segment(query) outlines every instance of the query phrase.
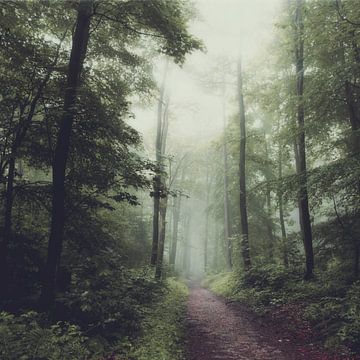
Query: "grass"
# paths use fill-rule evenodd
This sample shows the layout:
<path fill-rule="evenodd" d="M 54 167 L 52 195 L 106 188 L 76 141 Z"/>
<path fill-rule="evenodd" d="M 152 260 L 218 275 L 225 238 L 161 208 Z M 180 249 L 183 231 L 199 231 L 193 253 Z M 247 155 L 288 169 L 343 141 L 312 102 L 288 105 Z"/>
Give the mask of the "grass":
<path fill-rule="evenodd" d="M 186 307 L 186 302 L 188 294 L 188 290 L 185 284 L 171 277 L 167 281 L 167 290 L 163 298 L 150 309 L 142 324 L 144 330 L 142 336 L 138 339 L 133 348 L 130 358 L 138 360 L 184 360 L 184 334 L 183 323 Z"/>
<path fill-rule="evenodd" d="M 209 276 L 203 284 L 216 294 L 221 295 L 231 300 L 241 302 L 258 314 L 269 314 L 274 317 L 278 314 L 286 313 L 289 319 L 298 319 L 310 325 L 315 337 L 331 351 L 336 351 L 345 346 L 350 349 L 356 354 L 360 354 L 360 282 L 350 282 L 344 277 L 338 276 L 342 272 L 328 270 L 317 274 L 316 278 L 311 281 L 304 281 L 300 271 L 291 271 L 282 267 L 274 266 L 253 268 L 248 274 L 230 273 L 225 273 Z"/>

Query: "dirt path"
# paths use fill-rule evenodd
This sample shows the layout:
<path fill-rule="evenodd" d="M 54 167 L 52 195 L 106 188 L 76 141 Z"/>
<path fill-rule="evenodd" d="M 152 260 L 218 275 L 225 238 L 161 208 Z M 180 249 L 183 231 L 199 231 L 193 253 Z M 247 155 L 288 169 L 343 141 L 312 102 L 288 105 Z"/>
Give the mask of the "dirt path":
<path fill-rule="evenodd" d="M 187 326 L 187 348 L 188 360 L 241 360 L 245 359 L 258 360 L 270 360 L 325 359 L 322 357 L 312 356 L 308 353 L 303 353 L 300 347 L 294 344 L 282 333 L 278 329 L 267 326 L 240 305 L 235 303 L 229 303 L 205 289 L 194 285 L 190 290 L 190 296 L 188 301 Z"/>

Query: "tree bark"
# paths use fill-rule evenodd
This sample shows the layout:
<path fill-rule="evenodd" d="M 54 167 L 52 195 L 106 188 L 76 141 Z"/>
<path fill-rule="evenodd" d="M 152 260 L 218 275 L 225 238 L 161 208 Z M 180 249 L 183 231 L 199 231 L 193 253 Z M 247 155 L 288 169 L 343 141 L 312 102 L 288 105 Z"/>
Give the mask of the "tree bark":
<path fill-rule="evenodd" d="M 190 273 L 191 259 L 190 261 L 191 251 L 189 241 L 190 226 L 190 222 L 191 220 L 189 215 L 187 213 L 187 215 L 184 219 L 184 229 L 183 250 L 183 254 L 182 263 L 183 271 L 186 277 L 188 277 Z"/>
<path fill-rule="evenodd" d="M 72 127 L 76 111 L 76 99 L 82 70 L 87 50 L 88 42 L 90 35 L 90 21 L 93 10 L 93 0 L 80 0 L 78 9 L 75 32 L 73 38 L 67 77 L 67 84 L 64 97 L 64 106 L 54 154 L 52 181 L 53 179 L 52 203 L 51 225 L 47 256 L 47 260 L 44 279 L 41 296 L 41 304 L 46 309 L 50 311 L 54 304 L 56 293 L 56 279 L 62 251 L 65 220 L 65 179 L 66 165 L 68 157 Z"/>
<path fill-rule="evenodd" d="M 295 17 L 294 23 L 295 27 L 295 54 L 296 76 L 297 114 L 298 135 L 295 150 L 295 156 L 298 160 L 297 168 L 297 172 L 299 179 L 299 190 L 298 194 L 299 214 L 299 218 L 305 253 L 306 263 L 305 279 L 309 279 L 313 277 L 314 263 L 313 247 L 312 232 L 310 214 L 308 201 L 307 182 L 306 149 L 305 138 L 305 115 L 303 98 L 304 90 L 304 42 L 303 38 L 304 34 L 304 28 L 302 15 L 303 7 L 303 0 L 296 0 Z"/>
<path fill-rule="evenodd" d="M 156 157 L 157 172 L 154 178 L 153 185 L 153 195 L 154 199 L 153 214 L 153 232 L 152 247 L 150 263 L 153 267 L 156 265 L 158 257 L 159 243 L 159 236 L 160 202 L 162 182 L 161 175 L 163 158 L 162 160 L 163 150 L 164 131 L 163 120 L 163 110 L 165 90 L 165 82 L 167 70 L 168 63 L 166 63 L 163 80 L 161 85 L 158 103 L 157 114 L 157 132 L 155 145 Z"/>
<path fill-rule="evenodd" d="M 206 193 L 205 224 L 205 230 L 204 234 L 205 238 L 204 241 L 204 272 L 206 273 L 208 269 L 208 253 L 209 233 L 209 209 L 210 197 L 211 183 L 209 173 L 209 167 L 207 163 L 206 176 Z"/>
<path fill-rule="evenodd" d="M 223 157 L 224 175 L 223 180 L 224 208 L 224 247 L 225 253 L 226 267 L 227 271 L 232 271 L 232 259 L 231 242 L 230 238 L 231 234 L 230 211 L 229 200 L 229 193 L 228 186 L 229 188 L 228 169 L 228 162 L 227 139 L 226 122 L 225 99 L 225 78 L 223 81 L 222 107 L 223 125 L 223 138 L 224 136 L 223 145 Z"/>
<path fill-rule="evenodd" d="M 153 210 L 153 230 L 152 247 L 150 263 L 153 266 L 155 266 L 157 261 L 158 255 L 158 251 L 159 229 L 159 225 L 160 197 L 160 187 L 161 187 L 160 183 L 161 183 L 160 177 L 157 173 L 154 178 L 153 183 L 153 195 L 154 199 Z"/>
<path fill-rule="evenodd" d="M 251 266 L 251 262 L 249 241 L 248 224 L 246 190 L 246 122 L 243 92 L 242 75 L 241 62 L 239 59 L 238 66 L 238 94 L 239 112 L 240 134 L 240 146 L 239 169 L 239 201 L 241 233 L 241 248 L 242 258 L 244 266 L 245 271 L 249 270 Z"/>
<path fill-rule="evenodd" d="M 180 195 L 174 198 L 173 224 L 172 240 L 169 259 L 169 264 L 174 268 L 175 268 L 176 256 L 177 252 L 178 238 L 178 230 L 180 217 L 181 205 L 181 197 Z"/>
<path fill-rule="evenodd" d="M 279 144 L 278 157 L 278 184 L 277 191 L 279 211 L 279 220 L 281 229 L 283 257 L 284 266 L 287 267 L 289 266 L 288 251 L 287 236 L 284 218 L 283 202 L 282 183 L 283 172 L 282 169 L 282 146 L 283 145 Z"/>
<path fill-rule="evenodd" d="M 224 168 L 224 177 L 223 182 L 224 190 L 223 188 L 224 196 L 224 238 L 226 266 L 227 270 L 230 271 L 232 270 L 232 263 L 231 244 L 230 235 L 231 231 L 230 218 L 229 196 L 228 191 L 228 157 L 226 139 L 226 131 L 224 127 L 224 142 L 223 146 Z"/>
<path fill-rule="evenodd" d="M 268 255 L 271 262 L 274 256 L 274 243 L 275 245 L 274 229 L 272 217 L 271 200 L 271 190 L 270 183 L 272 179 L 271 171 L 269 163 L 270 159 L 267 140 L 265 130 L 264 133 L 264 140 L 266 160 L 267 164 L 265 169 L 266 189 L 266 213 L 267 217 L 266 222 L 266 226 L 268 234 L 268 238 L 269 242 L 268 247 Z"/>
<path fill-rule="evenodd" d="M 166 194 L 165 196 L 161 198 L 160 203 L 159 216 L 160 214 L 159 225 L 159 231 L 158 252 L 158 256 L 156 264 L 155 276 L 158 280 L 162 277 L 163 269 L 164 246 L 165 246 L 166 224 L 166 220 L 167 206 L 168 198 Z"/>
<path fill-rule="evenodd" d="M 6 189 L 5 198 L 5 208 L 4 221 L 3 238 L 1 242 L 1 246 L 0 251 L 1 255 L 0 272 L 1 296 L 2 298 L 6 298 L 8 295 L 9 285 L 9 280 L 8 255 L 8 246 L 11 241 L 12 233 L 12 221 L 13 195 L 15 172 L 15 158 L 11 157 L 9 161 L 8 173 Z"/>

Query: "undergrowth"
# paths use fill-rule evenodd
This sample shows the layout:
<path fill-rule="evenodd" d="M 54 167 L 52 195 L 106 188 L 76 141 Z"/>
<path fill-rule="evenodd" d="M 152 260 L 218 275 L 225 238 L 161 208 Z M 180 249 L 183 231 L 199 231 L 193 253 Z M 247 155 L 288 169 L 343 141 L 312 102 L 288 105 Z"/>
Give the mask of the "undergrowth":
<path fill-rule="evenodd" d="M 188 295 L 188 290 L 185 284 L 170 278 L 168 281 L 168 290 L 162 301 L 158 302 L 153 307 L 149 309 L 148 314 L 144 321 L 143 326 L 144 330 L 143 334 L 135 344 L 134 349 L 131 354 L 131 359 L 142 360 L 180 360 L 184 359 L 184 355 L 182 346 L 183 342 L 183 322 L 185 311 L 186 299 Z"/>
<path fill-rule="evenodd" d="M 102 312 L 107 315 L 94 332 L 95 326 L 86 331 L 78 325 L 67 321 L 60 321 L 54 324 L 49 324 L 46 315 L 32 311 L 17 315 L 6 312 L 0 313 L 0 359 L 9 360 L 101 360 L 183 360 L 182 340 L 183 332 L 182 326 L 186 300 L 188 294 L 186 285 L 171 278 L 155 286 L 155 282 L 149 280 L 146 287 L 143 280 L 139 285 L 135 277 L 128 289 L 127 297 L 117 297 L 107 293 L 101 304 L 96 305 L 94 301 L 102 299 L 92 299 L 87 302 L 82 302 L 81 306 L 87 306 L 86 310 L 96 308 L 103 306 Z M 137 330 L 130 336 L 123 336 L 124 330 L 130 329 Z M 130 305 L 124 304 L 124 299 L 128 301 Z M 137 317 L 133 317 L 136 310 Z M 110 301 L 112 306 L 107 306 Z"/>
<path fill-rule="evenodd" d="M 335 350 L 346 345 L 353 353 L 360 354 L 360 281 L 354 281 L 349 278 L 338 276 L 342 273 L 336 270 L 336 266 L 331 267 L 320 273 L 311 281 L 304 281 L 301 269 L 290 269 L 277 265 L 253 267 L 248 273 L 223 273 L 210 276 L 202 284 L 215 293 L 234 301 L 238 301 L 245 304 L 258 314 L 263 315 L 268 314 L 273 315 L 284 311 L 293 312 L 293 318 L 299 318 L 311 325 L 312 330 L 318 340 L 323 343 L 328 350 Z"/>

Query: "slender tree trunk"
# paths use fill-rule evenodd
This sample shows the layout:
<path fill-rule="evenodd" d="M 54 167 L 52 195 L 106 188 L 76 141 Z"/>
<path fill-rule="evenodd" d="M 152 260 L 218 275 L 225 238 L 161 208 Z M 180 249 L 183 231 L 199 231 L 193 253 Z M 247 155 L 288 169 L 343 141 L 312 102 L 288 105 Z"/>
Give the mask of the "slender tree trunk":
<path fill-rule="evenodd" d="M 158 256 L 156 264 L 155 276 L 158 280 L 162 277 L 163 269 L 163 264 L 164 248 L 165 244 L 166 224 L 166 218 L 167 206 L 168 198 L 169 197 L 165 196 L 161 198 L 160 203 L 159 216 L 160 214 L 159 225 L 159 231 L 158 252 Z"/>
<path fill-rule="evenodd" d="M 171 247 L 170 251 L 169 264 L 173 267 L 175 268 L 176 256 L 177 252 L 178 238 L 178 232 L 180 216 L 181 206 L 181 196 L 178 196 L 174 198 L 174 202 L 173 223 L 173 231 Z"/>
<path fill-rule="evenodd" d="M 51 226 L 48 247 L 47 260 L 41 296 L 41 303 L 44 308 L 50 310 L 54 304 L 56 292 L 56 279 L 62 251 L 65 220 L 65 174 L 73 122 L 76 110 L 76 100 L 78 88 L 80 84 L 80 76 L 82 71 L 87 49 L 90 32 L 90 21 L 93 10 L 93 1 L 89 0 L 80 0 L 78 7 L 78 11 L 75 32 L 73 38 L 72 46 L 67 77 L 67 84 L 65 92 L 64 101 L 63 113 L 60 124 L 54 156 L 53 167 L 53 177 L 52 203 Z"/>
<path fill-rule="evenodd" d="M 239 199 L 241 235 L 241 250 L 244 267 L 245 271 L 249 270 L 251 266 L 250 248 L 249 243 L 248 221 L 247 210 L 246 187 L 246 123 L 244 101 L 243 93 L 242 76 L 241 62 L 239 59 L 238 66 L 238 95 L 239 111 L 240 133 L 240 146 L 239 169 Z"/>
<path fill-rule="evenodd" d="M 182 268 L 187 278 L 190 272 L 190 257 L 191 253 L 189 241 L 190 225 L 190 219 L 189 215 L 186 215 L 184 219 L 184 231 L 183 248 Z"/>
<path fill-rule="evenodd" d="M 224 242 L 226 265 L 227 270 L 230 271 L 232 270 L 232 261 L 231 242 L 230 238 L 231 234 L 230 211 L 229 200 L 229 189 L 228 171 L 229 173 L 228 164 L 227 137 L 226 125 L 225 99 L 225 79 L 224 79 L 222 99 L 223 121 L 223 138 L 224 136 L 223 145 L 223 155 L 224 175 L 223 182 L 224 204 Z"/>
<path fill-rule="evenodd" d="M 11 241 L 12 231 L 12 219 L 13 197 L 15 170 L 15 158 L 11 157 L 9 161 L 8 173 L 6 190 L 5 197 L 5 208 L 4 221 L 3 238 L 1 242 L 0 255 L 1 253 L 0 273 L 1 297 L 6 298 L 8 294 L 9 277 L 8 258 L 8 246 Z"/>
<path fill-rule="evenodd" d="M 208 269 L 208 253 L 209 233 L 209 207 L 210 193 L 211 185 L 209 173 L 209 167 L 207 164 L 206 175 L 206 195 L 205 222 L 205 229 L 204 250 L 204 272 L 206 273 Z"/>
<path fill-rule="evenodd" d="M 268 255 L 271 262 L 274 256 L 274 243 L 275 245 L 274 229 L 272 217 L 271 200 L 271 190 L 270 183 L 272 179 L 270 166 L 269 163 L 270 159 L 265 131 L 264 132 L 264 139 L 265 151 L 266 159 L 267 163 L 265 171 L 266 187 L 266 211 L 267 217 L 266 222 L 266 226 L 268 234 L 268 238 L 269 242 L 268 247 Z"/>
<path fill-rule="evenodd" d="M 160 192 L 161 182 L 160 177 L 157 173 L 154 178 L 153 183 L 153 195 L 154 199 L 153 210 L 153 232 L 152 247 L 150 265 L 155 266 L 157 261 L 158 255 L 158 250 L 159 228 L 159 222 L 160 200 Z"/>
<path fill-rule="evenodd" d="M 224 238 L 226 265 L 227 270 L 230 271 L 232 270 L 231 241 L 230 238 L 231 228 L 230 223 L 229 206 L 228 183 L 228 163 L 227 156 L 228 158 L 227 150 L 226 139 L 224 139 L 223 151 L 224 159 L 224 178 L 223 182 L 224 190 L 223 189 L 224 195 Z M 224 130 L 224 136 L 226 136 L 226 132 Z"/>
<path fill-rule="evenodd" d="M 280 143 L 279 145 L 278 156 L 278 184 L 277 191 L 279 211 L 279 219 L 281 230 L 282 242 L 283 260 L 285 267 L 289 267 L 288 251 L 287 236 L 284 218 L 283 202 L 282 183 L 283 172 L 282 169 L 282 147 Z"/>
<path fill-rule="evenodd" d="M 156 155 L 157 172 L 154 178 L 153 185 L 153 195 L 154 199 L 153 214 L 153 232 L 152 247 L 150 263 L 153 267 L 156 265 L 158 257 L 159 243 L 159 222 L 160 202 L 162 182 L 161 176 L 163 159 L 162 160 L 163 139 L 164 132 L 163 121 L 163 109 L 165 93 L 165 84 L 168 62 L 166 63 L 163 80 L 161 85 L 158 103 L 157 114 L 157 131 L 155 147 Z"/>
<path fill-rule="evenodd" d="M 305 252 L 306 262 L 306 266 L 305 279 L 309 279 L 313 277 L 314 263 L 312 231 L 308 200 L 307 183 L 307 178 L 305 132 L 305 116 L 303 99 L 304 89 L 304 42 L 303 38 L 304 34 L 304 28 L 302 16 L 303 6 L 303 0 L 296 0 L 295 19 L 294 23 L 295 27 L 295 52 L 296 74 L 296 94 L 298 103 L 297 108 L 297 115 L 298 135 L 295 150 L 295 156 L 298 160 L 297 171 L 299 178 L 299 191 L 298 195 L 299 211 L 299 217 Z"/>

